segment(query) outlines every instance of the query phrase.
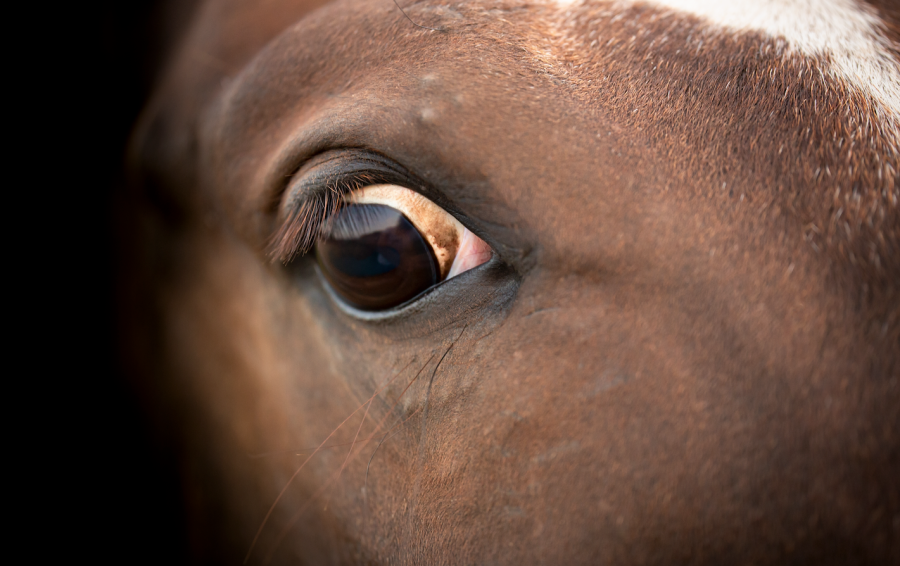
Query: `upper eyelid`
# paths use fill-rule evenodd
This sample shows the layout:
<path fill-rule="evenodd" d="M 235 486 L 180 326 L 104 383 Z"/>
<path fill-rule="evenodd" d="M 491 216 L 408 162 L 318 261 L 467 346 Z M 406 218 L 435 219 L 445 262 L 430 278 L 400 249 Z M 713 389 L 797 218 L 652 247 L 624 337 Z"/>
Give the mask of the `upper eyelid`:
<path fill-rule="evenodd" d="M 356 186 L 357 183 L 373 184 L 378 183 L 400 184 L 418 192 L 422 190 L 421 184 L 404 168 L 392 160 L 371 151 L 349 148 L 351 149 L 332 150 L 315 155 L 305 162 L 291 177 L 286 184 L 279 207 L 283 210 L 320 191 L 333 187 L 338 188 L 349 186 L 354 189 L 365 185 Z"/>

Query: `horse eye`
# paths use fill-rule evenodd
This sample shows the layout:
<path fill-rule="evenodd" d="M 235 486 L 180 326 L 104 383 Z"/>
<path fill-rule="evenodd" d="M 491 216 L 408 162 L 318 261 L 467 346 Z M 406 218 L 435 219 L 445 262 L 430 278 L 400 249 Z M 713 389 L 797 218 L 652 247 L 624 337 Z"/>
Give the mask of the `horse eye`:
<path fill-rule="evenodd" d="M 316 256 L 322 273 L 337 294 L 349 304 L 362 310 L 373 311 L 388 309 L 407 302 L 438 283 L 484 263 L 493 255 L 491 248 L 444 210 L 418 193 L 397 185 L 375 185 L 356 191 L 332 218 L 323 238 L 316 245 Z"/>
<path fill-rule="evenodd" d="M 348 303 L 363 310 L 379 310 L 402 304 L 439 282 L 436 257 L 422 236 L 408 220 L 397 210 L 386 206 L 369 204 L 359 205 L 353 204 L 338 211 L 329 237 L 316 245 L 316 255 L 323 274 L 336 292 Z"/>

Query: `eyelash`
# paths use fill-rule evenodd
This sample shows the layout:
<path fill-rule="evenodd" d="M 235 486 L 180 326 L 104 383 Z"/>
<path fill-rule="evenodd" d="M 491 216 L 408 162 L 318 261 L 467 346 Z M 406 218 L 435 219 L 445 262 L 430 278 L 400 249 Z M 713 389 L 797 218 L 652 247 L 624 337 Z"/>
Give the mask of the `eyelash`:
<path fill-rule="evenodd" d="M 316 242 L 328 236 L 331 228 L 330 222 L 338 211 L 348 203 L 351 194 L 367 186 L 378 184 L 396 184 L 406 186 L 419 185 L 404 170 L 388 159 L 364 150 L 347 149 L 327 152 L 312 159 L 296 175 L 301 177 L 301 186 L 288 191 L 299 196 L 282 208 L 287 211 L 278 229 L 273 235 L 267 247 L 267 254 L 274 262 L 279 261 L 286 264 L 311 251 Z"/>
<path fill-rule="evenodd" d="M 268 247 L 268 254 L 273 260 L 288 264 L 297 257 L 304 255 L 310 251 L 318 240 L 326 237 L 330 228 L 329 221 L 346 203 L 348 195 L 372 183 L 357 176 L 356 178 L 344 180 L 315 189 L 310 190 L 303 198 L 289 208 L 288 214 L 272 238 Z"/>

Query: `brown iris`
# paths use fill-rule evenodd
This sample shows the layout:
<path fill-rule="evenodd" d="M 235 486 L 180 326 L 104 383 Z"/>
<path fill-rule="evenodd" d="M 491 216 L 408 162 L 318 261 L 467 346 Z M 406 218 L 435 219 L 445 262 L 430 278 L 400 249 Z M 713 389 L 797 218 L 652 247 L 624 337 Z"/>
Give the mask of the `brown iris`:
<path fill-rule="evenodd" d="M 439 282 L 439 274 L 437 261 L 431 247 L 408 219 L 395 208 L 378 204 L 350 204 L 336 213 L 327 236 L 316 245 L 316 256 L 323 274 L 339 296 L 351 305 L 362 310 L 384 310 L 408 301 Z"/>

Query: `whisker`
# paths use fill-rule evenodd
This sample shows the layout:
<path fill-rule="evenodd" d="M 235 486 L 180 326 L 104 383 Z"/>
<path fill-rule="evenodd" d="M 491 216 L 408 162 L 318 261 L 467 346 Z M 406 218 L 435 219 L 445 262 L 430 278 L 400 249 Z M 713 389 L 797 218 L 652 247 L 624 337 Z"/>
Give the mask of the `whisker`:
<path fill-rule="evenodd" d="M 325 449 L 345 447 L 353 444 L 353 440 L 344 442 L 317 447 L 274 451 L 252 454 L 247 454 L 246 457 L 250 459 L 259 459 L 276 456 L 292 455 L 299 456 L 307 455 L 318 448 L 323 450 Z"/>
<path fill-rule="evenodd" d="M 327 482 L 321 485 L 295 513 L 280 532 L 263 562 L 263 566 L 267 565 L 271 560 L 274 554 L 287 534 L 303 513 L 313 501 L 337 480 L 339 473 L 333 473 Z M 369 441 L 373 439 L 393 410 L 399 403 L 403 396 L 409 388 L 419 377 L 434 357 L 433 353 L 397 398 L 394 404 L 385 416 L 378 424 L 374 432 L 366 440 L 361 443 L 359 449 L 355 452 L 359 454 Z M 365 404 L 370 403 L 381 389 L 385 387 L 397 377 L 397 375 L 381 387 Z M 411 365 L 411 361 L 404 369 Z M 341 426 L 350 418 L 348 417 Z M 361 406 L 354 413 L 363 407 Z M 353 448 L 350 449 L 352 454 Z"/>
<path fill-rule="evenodd" d="M 271 561 L 287 534 L 313 501 L 334 483 L 336 482 L 339 476 L 338 474 L 332 474 L 330 478 L 317 489 L 299 508 L 281 531 L 263 561 L 261 566 L 267 566 Z M 364 447 L 365 443 L 357 451 L 358 454 Z"/>
<path fill-rule="evenodd" d="M 410 362 L 393 377 L 375 391 L 369 399 L 358 407 L 332 431 L 320 445 L 309 455 L 288 480 L 277 497 L 268 510 L 253 539 L 246 555 L 244 559 L 243 564 L 247 563 L 263 530 L 275 508 L 299 473 L 312 458 L 316 454 L 324 447 L 330 438 L 360 410 L 365 406 L 368 406 L 375 397 L 385 388 L 404 372 L 403 371 L 413 362 Z"/>
<path fill-rule="evenodd" d="M 418 414 L 421 408 L 419 408 L 404 419 L 400 420 L 391 427 L 385 434 L 373 452 L 367 464 L 366 469 L 364 485 L 364 491 L 367 487 L 367 480 L 371 463 L 381 446 L 389 437 L 392 437 L 400 430 L 394 431 L 397 427 L 404 424 L 410 420 L 414 415 Z M 394 432 L 394 434 L 390 433 Z"/>
<path fill-rule="evenodd" d="M 411 23 L 415 26 L 420 28 L 438 32 L 445 32 L 446 30 L 442 28 L 434 28 L 422 25 L 419 24 L 412 20 L 408 14 L 401 8 L 397 1 L 398 0 L 393 0 L 393 2 L 398 9 L 406 18 Z"/>
<path fill-rule="evenodd" d="M 347 464 L 353 451 L 356 441 L 368 415 L 370 409 L 372 404 L 372 400 L 366 403 L 367 407 L 366 410 L 355 435 L 354 440 L 348 453 L 338 472 L 338 478 L 339 478 Z"/>

